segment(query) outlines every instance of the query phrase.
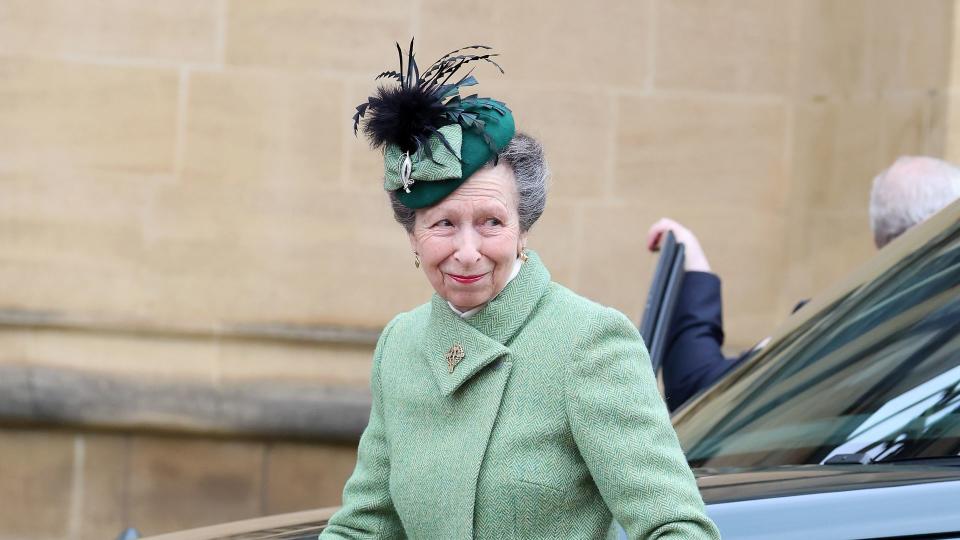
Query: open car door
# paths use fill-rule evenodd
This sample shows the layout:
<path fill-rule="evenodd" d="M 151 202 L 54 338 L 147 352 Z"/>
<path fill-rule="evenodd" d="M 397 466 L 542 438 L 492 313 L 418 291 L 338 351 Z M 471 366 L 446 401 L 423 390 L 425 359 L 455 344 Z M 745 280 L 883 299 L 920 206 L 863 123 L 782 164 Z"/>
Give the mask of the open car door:
<path fill-rule="evenodd" d="M 655 373 L 660 369 L 665 351 L 669 328 L 677 301 L 684 273 L 684 245 L 677 242 L 672 232 L 668 232 L 661 244 L 660 254 L 649 290 L 639 329 L 649 351 L 652 365 Z"/>

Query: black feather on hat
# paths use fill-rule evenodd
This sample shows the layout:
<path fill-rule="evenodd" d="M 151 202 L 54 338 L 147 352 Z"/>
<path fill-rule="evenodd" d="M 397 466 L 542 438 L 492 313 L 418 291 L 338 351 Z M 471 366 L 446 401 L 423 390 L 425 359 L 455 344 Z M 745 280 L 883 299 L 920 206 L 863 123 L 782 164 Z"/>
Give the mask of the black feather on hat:
<path fill-rule="evenodd" d="M 374 148 L 382 148 L 389 144 L 395 144 L 404 152 L 414 153 L 421 149 L 429 150 L 428 139 L 435 135 L 449 151 L 454 151 L 439 129 L 455 123 L 483 137 L 496 155 L 496 148 L 484 130 L 484 123 L 476 111 L 493 110 L 505 115 L 508 111 L 502 102 L 473 95 L 463 98 L 459 96 L 459 88 L 478 84 L 471 71 L 454 82 L 449 82 L 464 65 L 477 61 L 490 62 L 503 73 L 503 69 L 491 58 L 499 55 L 492 53 L 473 54 L 466 51 L 491 50 L 488 46 L 474 45 L 454 50 L 440 58 L 421 75 L 415 59 L 411 41 L 405 70 L 402 49 L 397 42 L 400 71 L 384 71 L 375 79 L 390 78 L 400 82 L 399 86 L 379 87 L 375 95 L 357 107 L 353 118 L 355 135 L 361 119 L 365 120 L 363 131 Z"/>

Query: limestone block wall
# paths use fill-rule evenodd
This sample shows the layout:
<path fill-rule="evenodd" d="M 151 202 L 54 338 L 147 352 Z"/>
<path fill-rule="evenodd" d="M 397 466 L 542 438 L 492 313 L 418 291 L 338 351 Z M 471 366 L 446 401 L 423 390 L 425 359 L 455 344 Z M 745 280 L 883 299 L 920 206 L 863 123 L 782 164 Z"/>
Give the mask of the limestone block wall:
<path fill-rule="evenodd" d="M 393 42 L 416 36 L 421 63 L 466 43 L 490 43 L 501 53 L 506 76 L 480 66 L 481 91 L 510 103 L 521 128 L 544 140 L 555 176 L 549 207 L 530 237 L 558 281 L 638 320 L 655 258 L 644 251 L 644 232 L 659 216 L 673 216 L 695 229 L 723 283 L 729 348 L 747 347 L 785 318 L 796 301 L 816 293 L 873 254 L 866 204 L 871 178 L 901 153 L 957 156 L 955 141 L 956 15 L 952 0 L 639 0 L 606 2 L 425 0 L 352 2 L 220 0 L 135 1 L 5 0 L 0 10 L 0 366 L 206 385 L 213 391 L 245 384 L 301 383 L 363 391 L 367 383 L 370 339 L 393 315 L 425 301 L 431 289 L 415 268 L 402 230 L 392 222 L 379 180 L 380 159 L 350 132 L 351 110 L 373 90 L 372 76 L 396 62 Z M 13 426 L 0 433 L 0 458 L 0 492 L 29 485 L 28 500 L 51 504 L 0 505 L 0 538 L 103 538 L 120 525 L 148 520 L 152 532 L 316 505 L 337 498 L 343 471 L 322 482 L 299 482 L 296 477 L 327 478 L 322 442 L 304 442 L 289 452 L 267 450 L 280 442 L 198 438 L 177 433 L 183 423 L 153 417 L 147 425 L 175 427 L 161 442 L 127 424 L 90 435 L 86 426 L 65 426 L 63 432 Z M 87 467 L 106 472 L 121 456 L 132 465 L 102 480 L 125 511 L 102 519 L 91 507 Z M 213 447 L 235 455 L 237 465 L 217 478 L 175 482 L 163 471 L 235 463 Z M 196 513 L 198 486 L 238 486 L 238 496 Z M 157 465 L 139 452 L 156 444 L 172 462 Z M 41 513 L 50 526 L 28 534 L 30 509 Z M 275 459 L 291 472 L 266 476 Z"/>
<path fill-rule="evenodd" d="M 956 37 L 960 31 L 960 10 L 954 9 L 952 15 L 952 24 L 954 35 L 950 52 L 950 73 L 949 84 L 946 96 L 948 103 L 948 112 L 946 122 L 946 138 L 944 154 L 945 158 L 954 163 L 960 162 L 960 42 Z"/>
<path fill-rule="evenodd" d="M 170 434 L 64 431 L 1 428 L 0 439 L 0 539 L 111 539 L 131 525 L 143 534 L 153 534 L 254 517 L 339 505 L 341 488 L 355 465 L 355 452 L 351 446 L 321 445 L 287 441 L 268 442 L 239 439 L 186 438 Z"/>

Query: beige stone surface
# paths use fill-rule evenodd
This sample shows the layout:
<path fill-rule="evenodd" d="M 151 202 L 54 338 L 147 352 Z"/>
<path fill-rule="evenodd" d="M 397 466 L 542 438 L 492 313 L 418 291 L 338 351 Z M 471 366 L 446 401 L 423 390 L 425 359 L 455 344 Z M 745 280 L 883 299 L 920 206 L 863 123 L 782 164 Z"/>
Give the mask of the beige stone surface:
<path fill-rule="evenodd" d="M 780 312 L 788 313 L 799 301 L 819 293 L 830 283 L 853 271 L 856 265 L 871 254 L 872 236 L 869 230 L 868 207 L 870 190 L 874 176 L 893 161 L 884 152 L 885 124 L 889 123 L 894 109 L 891 105 L 875 100 L 829 102 L 824 100 L 801 104 L 794 108 L 793 166 L 790 198 L 799 203 L 791 206 L 787 214 L 787 263 L 780 295 Z M 842 221 L 831 217 L 848 216 Z"/>
<path fill-rule="evenodd" d="M 827 208 L 837 210 L 849 208 L 866 209 L 872 178 L 884 167 L 880 153 L 882 137 L 884 104 L 872 101 L 862 102 L 816 102 L 797 106 L 794 111 L 794 131 L 793 152 L 796 157 L 793 173 L 794 192 L 802 209 Z"/>
<path fill-rule="evenodd" d="M 534 0 L 500 4 L 506 8 L 498 38 L 505 56 L 510 59 L 509 68 L 519 78 L 535 81 L 570 82 L 627 86 L 640 86 L 649 74 L 647 33 L 650 29 L 650 1 L 640 0 L 608 4 L 601 9 L 591 3 L 571 2 L 544 10 L 542 4 Z M 429 17 L 425 14 L 423 24 L 429 24 Z"/>
<path fill-rule="evenodd" d="M 952 12 L 954 5 L 953 0 L 922 0 L 911 2 L 909 16 L 904 15 L 905 4 L 898 0 L 870 1 L 867 13 L 871 26 L 868 42 L 872 61 L 869 85 L 871 89 L 919 90 L 924 91 L 943 89 L 948 83 L 953 30 Z"/>
<path fill-rule="evenodd" d="M 613 3 L 602 9 L 582 4 L 492 4 L 481 10 L 467 2 L 320 4 L 299 0 L 264 4 L 243 0 L 149 6 L 124 1 L 88 4 L 83 13 L 64 2 L 9 4 L 0 90 L 5 97 L 0 134 L 7 133 L 0 181 L 9 197 L 0 203 L 0 238 L 8 246 L 0 270 L 3 280 L 27 284 L 0 297 L 0 305 L 209 329 L 238 324 L 343 324 L 377 328 L 398 312 L 425 301 L 431 290 L 410 266 L 407 242 L 385 209 L 378 156 L 349 133 L 349 110 L 373 91 L 372 74 L 393 64 L 391 41 L 418 34 L 421 65 L 460 43 L 489 43 L 502 53 L 506 76 L 485 65 L 477 71 L 486 91 L 511 103 L 522 126 L 542 138 L 555 171 L 551 207 L 534 235 L 559 280 L 579 287 L 587 241 L 611 248 L 584 217 L 586 205 L 615 201 L 655 205 L 663 215 L 691 208 L 786 209 L 798 196 L 804 206 L 788 210 L 792 226 L 804 227 L 811 207 L 839 208 L 861 201 L 865 183 L 892 155 L 906 151 L 934 152 L 946 146 L 946 97 L 921 94 L 944 81 L 941 64 L 949 62 L 951 2 L 931 0 L 906 15 L 896 2 L 695 3 L 654 1 Z M 819 120 L 806 117 L 826 107 Z"/>
<path fill-rule="evenodd" d="M 505 89 L 502 99 L 515 109 L 518 128 L 538 139 L 544 146 L 547 160 L 553 173 L 550 189 L 551 204 L 560 200 L 595 198 L 603 197 L 608 188 L 609 167 L 615 147 L 611 143 L 614 124 L 614 97 L 608 93 L 563 91 L 537 88 Z"/>
<path fill-rule="evenodd" d="M 4 158 L 0 170 L 19 169 L 69 172 L 86 169 L 102 171 L 154 174 L 170 172 L 173 164 L 178 82 L 178 74 L 173 69 L 107 66 L 0 56 L 0 134 Z"/>
<path fill-rule="evenodd" d="M 934 155 L 940 155 L 955 163 L 960 162 L 960 130 L 955 126 L 960 126 L 960 103 L 957 103 L 957 98 L 960 94 L 960 39 L 956 39 L 960 34 L 960 10 L 954 1 L 949 18 L 951 22 L 951 40 L 949 48 L 948 75 L 947 90 L 939 95 L 936 109 L 939 114 L 939 123 L 936 127 L 935 134 Z"/>
<path fill-rule="evenodd" d="M 334 324 L 378 329 L 394 315 L 426 301 L 430 295 L 427 283 L 413 267 L 411 251 L 403 230 L 393 223 L 385 197 L 361 198 L 338 192 L 315 198 L 297 197 L 285 198 L 281 190 L 276 201 L 239 194 L 228 189 L 207 185 L 196 190 L 171 194 L 169 200 L 164 199 L 163 222 L 152 231 L 144 277 L 155 299 L 156 313 L 183 321 L 241 323 Z"/>
<path fill-rule="evenodd" d="M 340 175 L 340 184 L 346 193 L 373 199 L 387 200 L 387 195 L 383 188 L 384 174 L 383 152 L 369 148 L 366 140 L 361 131 L 356 137 L 351 132 L 344 142 L 343 155 L 344 162 Z M 367 100 L 369 89 L 365 88 L 361 93 L 352 89 L 349 93 L 351 106 L 355 106 Z"/>
<path fill-rule="evenodd" d="M 551 274 L 552 280 L 568 287 L 574 288 L 578 287 L 578 270 L 576 262 L 581 258 L 584 234 L 582 216 L 582 212 L 576 205 L 559 202 L 551 202 L 544 213 L 529 233 L 527 246 L 538 253 Z"/>
<path fill-rule="evenodd" d="M 945 99 L 940 95 L 921 94 L 916 96 L 908 96 L 892 102 L 887 107 L 884 127 L 883 162 L 892 163 L 899 155 L 929 155 L 938 156 L 942 155 L 943 134 L 946 123 Z"/>
<path fill-rule="evenodd" d="M 148 436 L 134 436 L 130 447 L 129 508 L 128 519 L 144 534 L 153 534 L 259 516 L 263 513 L 260 496 L 263 488 L 264 443 L 231 441 L 178 439 Z"/>
<path fill-rule="evenodd" d="M 95 540 L 116 537 L 125 527 L 125 514 L 127 491 L 127 464 L 129 441 L 127 436 L 116 434 L 86 433 L 76 435 L 83 443 L 82 481 L 83 483 L 79 530 L 75 532 L 77 538 Z"/>
<path fill-rule="evenodd" d="M 127 336 L 119 333 L 60 330 L 32 330 L 0 328 L 0 365 L 12 368 L 14 373 L 35 369 L 42 388 L 56 388 L 57 377 L 82 377 L 83 385 L 66 388 L 66 395 L 57 394 L 53 411 L 58 415 L 63 403 L 91 402 L 104 386 L 118 393 L 112 399 L 128 399 L 131 407 L 111 413 L 102 406 L 68 413 L 67 417 L 80 417 L 85 425 L 134 427 L 138 422 L 146 429 L 184 429 L 190 431 L 253 429 L 250 425 L 264 426 L 271 420 L 260 411 L 244 409 L 262 402 L 265 391 L 279 408 L 283 390 L 298 392 L 297 388 L 308 387 L 361 396 L 367 392 L 374 345 L 344 345 L 288 342 L 266 339 L 212 339 L 154 335 Z M 155 392 L 143 396 L 126 393 L 151 384 L 175 389 L 176 403 Z M 251 396 L 236 395 L 249 385 L 262 389 Z M 303 397 L 290 394 L 289 398 L 294 401 Z"/>
<path fill-rule="evenodd" d="M 113 538 L 127 526 L 134 526 L 146 534 L 263 515 L 339 505 L 343 486 L 352 471 L 357 457 L 354 445 L 278 442 L 234 442 L 168 435 L 163 437 L 100 432 L 69 432 L 46 428 L 0 427 L 0 492 L 4 497 L 0 510 L 0 538 L 75 539 Z"/>
<path fill-rule="evenodd" d="M 266 472 L 267 483 L 265 508 L 267 514 L 281 513 L 340 505 L 343 486 L 355 467 L 356 461 L 356 447 L 351 445 L 337 446 L 319 446 L 294 443 L 273 443 L 268 446 Z"/>
<path fill-rule="evenodd" d="M 74 439 L 70 434 L 62 433 L 53 434 L 26 430 L 12 430 L 4 428 L 0 430 L 0 502 L 0 538 L 62 539 L 67 536 L 70 516 L 74 458 Z"/>
<path fill-rule="evenodd" d="M 407 43 L 414 30 L 414 10 L 404 3 L 381 0 L 366 2 L 315 2 L 307 0 L 282 0 L 265 3 L 254 0 L 231 0 L 228 5 L 226 58 L 229 64 L 279 66 L 305 68 L 322 68 L 353 72 L 366 76 L 378 73 L 392 65 L 391 45 L 396 41 Z"/>
<path fill-rule="evenodd" d="M 817 291 L 814 286 L 814 281 L 811 270 L 812 263 L 807 254 L 806 245 L 809 227 L 805 226 L 808 215 L 804 212 L 792 211 L 785 216 L 785 244 L 787 251 L 785 258 L 784 272 L 782 276 L 782 283 L 779 289 L 775 312 L 770 314 L 771 320 L 778 320 L 778 316 L 786 317 L 797 306 L 798 302 L 812 298 Z"/>
<path fill-rule="evenodd" d="M 930 129 L 930 116 L 932 100 L 926 96 L 922 98 L 904 99 L 890 104 L 886 112 L 884 126 L 884 141 L 881 149 L 883 162 L 892 162 L 899 156 L 924 154 L 926 140 L 931 138 L 932 134 L 928 133 Z"/>
<path fill-rule="evenodd" d="M 954 163 L 960 163 L 960 130 L 954 129 L 952 126 L 960 125 L 960 93 L 950 95 L 947 116 L 947 126 L 945 141 L 945 146 L 943 154 L 945 158 Z"/>
<path fill-rule="evenodd" d="M 800 2 L 800 28 L 796 60 L 797 72 L 795 76 L 796 92 L 800 95 L 833 95 L 848 96 L 866 91 L 868 76 L 868 48 L 867 39 L 869 31 L 867 12 L 871 9 L 869 0 L 847 0 L 840 2 L 829 0 L 805 0 Z"/>
<path fill-rule="evenodd" d="M 712 269 L 722 278 L 724 301 L 724 322 L 727 346 L 733 350 L 743 350 L 766 336 L 785 319 L 788 313 L 778 309 L 778 299 L 786 269 L 788 245 L 782 240 L 786 235 L 786 220 L 778 210 L 755 210 L 739 213 L 710 210 L 703 211 L 685 220 L 698 230 L 703 243 L 713 248 L 708 254 Z"/>
<path fill-rule="evenodd" d="M 808 230 L 805 243 L 796 247 L 802 256 L 811 260 L 808 269 L 812 280 L 813 294 L 825 290 L 840 277 L 853 272 L 876 253 L 869 227 L 869 221 L 865 212 L 840 212 L 824 210 L 811 212 L 808 221 Z M 838 268 L 843 270 L 838 274 Z"/>
<path fill-rule="evenodd" d="M 11 0 L 0 7 L 0 50 L 3 54 L 46 55 L 72 55 L 108 59 L 141 60 L 179 62 L 217 62 L 219 7 L 225 3 L 221 1 L 166 0 L 162 2 L 139 2 L 135 0 L 100 0 L 81 2 L 66 0 Z"/>
<path fill-rule="evenodd" d="M 638 86 L 643 85 L 649 73 L 647 36 L 650 30 L 650 0 L 606 3 L 602 6 L 580 2 L 555 3 L 548 6 L 532 0 L 488 4 L 481 6 L 466 0 L 425 0 L 422 4 L 419 28 L 424 46 L 420 55 L 431 60 L 458 46 L 477 44 L 491 45 L 500 53 L 507 76 L 512 81 L 535 81 L 539 84 L 564 84 Z"/>
<path fill-rule="evenodd" d="M 369 386 L 369 375 L 372 364 L 373 346 L 349 346 L 231 341 L 220 344 L 218 359 L 218 380 L 223 383 L 263 381 L 266 385 L 273 381 L 288 382 L 319 383 L 323 385 L 338 387 L 342 386 L 365 389 Z"/>
<path fill-rule="evenodd" d="M 785 247 L 779 239 L 784 233 L 785 221 L 774 212 L 747 213 L 710 207 L 689 207 L 675 211 L 671 216 L 696 231 L 713 270 L 723 278 L 724 319 L 729 345 L 746 347 L 767 334 L 780 319 L 776 312 L 781 273 L 785 267 L 786 256 Z M 578 290 L 588 297 L 620 310 L 634 321 L 639 321 L 657 258 L 645 249 L 646 232 L 651 224 L 664 215 L 661 208 L 651 204 L 624 204 L 620 203 L 587 208 L 584 218 L 592 229 L 607 232 L 601 236 L 585 235 Z"/>
<path fill-rule="evenodd" d="M 337 126 L 344 128 L 339 178 L 339 184 L 344 192 L 365 198 L 386 200 L 386 194 L 383 189 L 384 167 L 382 152 L 371 148 L 359 125 L 356 135 L 352 131 L 353 123 L 352 116 L 357 105 L 366 101 L 375 91 L 376 87 L 372 76 L 369 75 L 358 80 L 344 82 L 345 105 L 349 114 L 338 116 Z M 387 65 L 380 69 L 387 69 Z"/>
<path fill-rule="evenodd" d="M 339 168 L 341 138 L 349 131 L 349 114 L 343 108 L 343 87 L 338 81 L 305 73 L 288 73 L 240 71 L 201 71 L 190 74 L 186 129 L 184 136 L 184 168 L 182 181 L 186 188 L 198 183 L 219 183 L 224 188 L 260 196 L 257 188 L 290 197 L 315 196 L 322 187 L 335 184 Z"/>
<path fill-rule="evenodd" d="M 455 41 L 496 44 L 509 73 L 501 78 L 489 65 L 479 69 L 485 88 L 512 103 L 523 126 L 543 138 L 555 171 L 552 205 L 563 204 L 563 219 L 547 217 L 538 229 L 557 275 L 577 286 L 583 248 L 567 249 L 568 221 L 587 230 L 583 205 L 599 201 L 656 201 L 665 214 L 685 205 L 781 209 L 797 195 L 811 207 L 838 208 L 861 201 L 865 179 L 902 151 L 936 153 L 948 147 L 948 99 L 937 93 L 953 57 L 951 1 L 929 0 L 906 13 L 897 2 L 791 2 L 787 7 L 765 3 L 622 2 L 599 9 L 585 5 L 493 4 L 480 11 L 468 3 L 325 5 L 300 0 L 263 4 L 246 1 L 144 5 L 125 1 L 89 4 L 82 10 L 62 1 L 5 5 L 0 124 L 5 159 L 0 176 L 7 197 L 0 204 L 0 234 L 7 248 L 0 271 L 3 281 L 25 283 L 0 299 L 3 306 L 182 324 L 202 329 L 237 323 L 354 324 L 375 328 L 430 295 L 422 277 L 409 270 L 409 248 L 384 209 L 377 155 L 349 135 L 349 110 L 373 90 L 369 76 L 394 62 L 389 41 L 420 33 L 419 58 L 431 59 Z M 829 108 L 813 141 L 806 111 Z M 790 210 L 795 226 L 803 226 L 810 213 L 803 208 Z M 222 52 L 228 65 L 212 70 Z M 355 283 L 371 293 L 357 296 Z"/>
<path fill-rule="evenodd" d="M 458 48 L 474 45 L 492 46 L 502 56 L 495 61 L 503 60 L 505 64 L 503 67 L 511 73 L 521 73 L 513 64 L 515 54 L 508 55 L 501 28 L 506 17 L 507 7 L 499 3 L 488 4 L 482 8 L 469 0 L 454 0 L 447 2 L 436 0 L 422 0 L 420 4 L 419 22 L 416 26 L 417 38 L 420 43 L 418 57 L 420 63 L 427 65 L 446 53 Z M 485 84 L 491 79 L 496 78 L 495 71 L 488 66 L 483 66 L 476 77 Z M 536 47 L 543 45 L 539 40 L 529 39 L 526 44 Z M 511 5 L 517 6 L 516 2 Z"/>
<path fill-rule="evenodd" d="M 785 175 L 783 158 L 786 132 L 786 106 L 777 102 L 748 102 L 703 98 L 665 98 L 625 97 L 620 100 L 616 142 L 615 185 L 617 195 L 644 202 L 661 204 L 666 212 L 672 207 L 721 205 L 725 207 L 781 209 L 784 204 Z"/>
<path fill-rule="evenodd" d="M 645 234 L 648 226 L 658 218 L 657 209 L 649 205 L 641 206 L 620 204 L 616 205 L 599 205 L 585 208 L 582 219 L 587 224 L 584 228 L 578 268 L 579 279 L 575 291 L 598 302 L 618 309 L 635 322 L 639 322 L 656 259 L 645 248 Z"/>
<path fill-rule="evenodd" d="M 950 98 L 948 93 L 937 93 L 930 97 L 930 101 L 924 109 L 924 114 L 927 121 L 923 149 L 925 155 L 945 157 L 946 151 L 947 137 L 954 125 L 949 123 L 950 107 L 949 109 Z"/>
<path fill-rule="evenodd" d="M 165 316 L 207 321 L 359 324 L 377 329 L 396 312 L 426 300 L 424 287 L 411 287 L 416 277 L 409 265 L 409 247 L 400 228 L 393 224 L 382 189 L 363 197 L 338 189 L 342 138 L 349 135 L 349 115 L 342 114 L 340 85 L 310 76 L 198 73 L 191 81 L 191 106 L 198 109 L 188 125 L 183 179 L 160 190 L 146 229 L 145 279 L 157 301 L 150 303 Z M 357 295 L 343 283 L 356 283 L 361 276 L 378 295 Z M 206 299 L 199 303 L 194 293 L 203 290 Z M 328 121 L 343 116 L 344 122 Z"/>
<path fill-rule="evenodd" d="M 840 280 L 851 274 L 876 254 L 873 237 L 870 229 L 867 202 L 859 204 L 851 202 L 848 209 L 828 209 L 812 210 L 803 216 L 801 221 L 789 220 L 787 262 L 784 278 L 785 285 L 780 288 L 779 313 L 786 317 L 800 301 L 809 299 L 825 292 Z"/>
<path fill-rule="evenodd" d="M 166 382 L 181 380 L 187 382 L 216 383 L 218 347 L 209 340 L 195 340 L 172 337 L 156 337 L 88 332 L 76 332 L 56 330 L 31 330 L 15 328 L 1 328 L 0 333 L 0 363 L 23 363 L 45 367 L 58 367 L 94 373 L 144 377 Z"/>
<path fill-rule="evenodd" d="M 0 188 L 4 195 L 0 200 L 0 245 L 4 246 L 0 267 L 0 279 L 7 283 L 20 283 L 20 287 L 9 287 L 3 292 L 3 307 L 77 314 L 113 313 L 118 317 L 136 318 L 146 315 L 146 290 L 139 276 L 144 249 L 142 221 L 149 213 L 155 191 L 171 178 L 166 175 L 147 175 L 100 171 L 63 169 L 42 172 L 20 171 L 0 172 Z"/>
<path fill-rule="evenodd" d="M 794 1 L 734 0 L 703 2 L 692 0 L 657 1 L 655 74 L 654 85 L 656 89 L 669 89 L 753 93 L 782 93 L 788 89 L 794 42 L 794 29 L 799 3 Z"/>

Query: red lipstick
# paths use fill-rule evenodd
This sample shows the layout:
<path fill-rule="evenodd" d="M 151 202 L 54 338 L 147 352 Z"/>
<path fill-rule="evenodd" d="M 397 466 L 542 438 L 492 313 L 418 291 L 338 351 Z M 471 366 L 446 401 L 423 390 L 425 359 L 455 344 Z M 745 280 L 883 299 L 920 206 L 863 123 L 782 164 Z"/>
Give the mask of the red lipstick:
<path fill-rule="evenodd" d="M 461 284 L 470 284 L 474 283 L 478 281 L 486 275 L 484 274 L 467 276 L 451 274 L 447 274 L 450 278 Z"/>

